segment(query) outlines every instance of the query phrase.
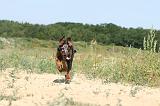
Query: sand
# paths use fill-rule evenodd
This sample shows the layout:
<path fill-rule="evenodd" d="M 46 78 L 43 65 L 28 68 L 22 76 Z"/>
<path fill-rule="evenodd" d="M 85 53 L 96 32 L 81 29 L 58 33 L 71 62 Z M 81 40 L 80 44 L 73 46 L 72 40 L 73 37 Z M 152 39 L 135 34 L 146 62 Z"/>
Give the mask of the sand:
<path fill-rule="evenodd" d="M 0 106 L 67 106 L 76 106 L 74 105 L 81 106 L 93 106 L 91 105 L 100 106 L 160 106 L 160 88 L 153 88 L 141 86 L 134 86 L 129 84 L 111 83 L 103 83 L 105 82 L 99 79 L 90 79 L 86 78 L 83 74 L 75 74 L 70 84 L 65 84 L 64 81 L 64 76 L 59 74 L 48 74 L 44 73 L 42 74 L 30 73 L 20 70 L 18 71 L 13 74 L 11 73 L 14 69 L 10 68 L 0 73 Z"/>

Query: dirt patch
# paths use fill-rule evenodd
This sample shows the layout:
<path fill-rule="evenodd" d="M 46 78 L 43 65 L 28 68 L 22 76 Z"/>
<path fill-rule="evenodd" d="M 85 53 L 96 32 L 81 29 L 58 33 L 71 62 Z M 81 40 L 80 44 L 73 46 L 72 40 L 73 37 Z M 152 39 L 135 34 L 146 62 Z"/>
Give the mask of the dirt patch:
<path fill-rule="evenodd" d="M 155 88 L 155 89 L 147 87 L 138 86 L 124 85 L 120 84 L 110 83 L 108 84 L 102 82 L 104 81 L 97 79 L 91 80 L 87 79 L 84 75 L 78 74 L 80 75 L 74 75 L 72 80 L 70 84 L 65 84 L 64 81 L 64 76 L 62 75 L 48 74 L 36 74 L 34 73 L 28 74 L 24 71 L 19 71 L 14 72 L 14 69 L 8 69 L 3 72 L 1 72 L 0 79 L 0 106 L 67 106 L 83 106 L 81 105 L 88 106 L 102 106 L 136 106 L 134 105 L 141 106 L 159 106 L 160 104 L 160 88 Z"/>

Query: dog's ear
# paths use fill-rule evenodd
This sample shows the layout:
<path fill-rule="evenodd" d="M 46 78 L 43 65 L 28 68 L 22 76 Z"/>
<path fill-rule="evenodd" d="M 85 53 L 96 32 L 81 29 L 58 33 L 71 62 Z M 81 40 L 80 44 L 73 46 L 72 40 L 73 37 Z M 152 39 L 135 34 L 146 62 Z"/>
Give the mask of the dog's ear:
<path fill-rule="evenodd" d="M 76 53 L 78 51 L 74 49 L 74 53 Z"/>
<path fill-rule="evenodd" d="M 63 36 L 59 39 L 59 43 L 60 42 L 65 39 L 65 36 Z"/>
<path fill-rule="evenodd" d="M 71 37 L 67 37 L 67 39 L 66 40 L 71 42 L 72 41 Z"/>

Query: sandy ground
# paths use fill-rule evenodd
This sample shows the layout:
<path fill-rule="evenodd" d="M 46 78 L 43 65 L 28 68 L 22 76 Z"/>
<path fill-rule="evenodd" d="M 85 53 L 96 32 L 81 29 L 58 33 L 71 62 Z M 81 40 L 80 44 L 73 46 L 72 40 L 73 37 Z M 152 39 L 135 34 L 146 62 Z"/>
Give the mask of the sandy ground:
<path fill-rule="evenodd" d="M 23 71 L 14 73 L 12 73 L 13 69 L 8 69 L 5 71 L 0 73 L 0 106 L 67 106 L 77 106 L 84 106 L 95 106 L 99 105 L 106 106 L 160 106 L 160 88 L 153 88 L 138 86 L 125 85 L 112 83 L 107 84 L 103 83 L 103 81 L 97 79 L 91 80 L 87 79 L 84 75 L 78 74 L 80 75 L 74 75 L 74 76 L 71 83 L 69 84 L 65 84 L 64 81 L 64 76 L 60 75 L 50 74 L 28 74 Z"/>

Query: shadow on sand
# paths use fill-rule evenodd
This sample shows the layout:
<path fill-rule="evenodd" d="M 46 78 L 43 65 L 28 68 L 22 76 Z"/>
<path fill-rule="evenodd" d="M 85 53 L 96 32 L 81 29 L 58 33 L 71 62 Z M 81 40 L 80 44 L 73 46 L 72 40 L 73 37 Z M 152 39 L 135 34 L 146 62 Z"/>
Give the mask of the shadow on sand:
<path fill-rule="evenodd" d="M 56 79 L 52 82 L 57 83 L 61 84 L 60 83 L 70 84 L 71 81 L 68 80 L 68 81 L 64 79 Z"/>
<path fill-rule="evenodd" d="M 64 78 L 62 79 L 56 79 L 52 82 L 57 83 L 65 83 L 65 79 Z"/>

